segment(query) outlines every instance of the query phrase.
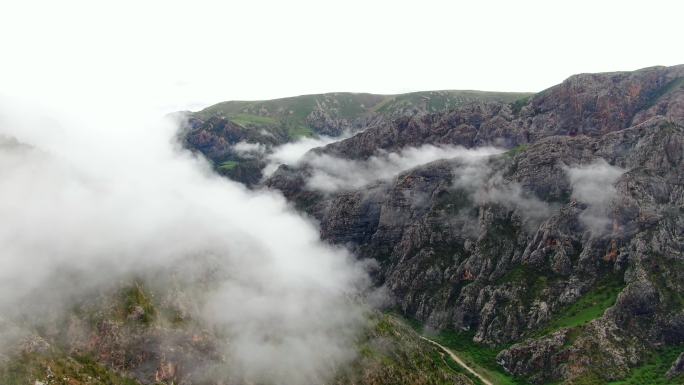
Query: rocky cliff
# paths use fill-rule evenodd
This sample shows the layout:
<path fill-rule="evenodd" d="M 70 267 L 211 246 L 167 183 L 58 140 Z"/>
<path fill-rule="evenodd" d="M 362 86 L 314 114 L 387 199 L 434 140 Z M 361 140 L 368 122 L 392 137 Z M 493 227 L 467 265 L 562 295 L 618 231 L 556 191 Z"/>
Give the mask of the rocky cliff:
<path fill-rule="evenodd" d="M 575 75 L 560 84 L 534 95 L 443 91 L 405 95 L 327 94 L 260 102 L 226 102 L 197 113 L 183 114 L 185 125 L 181 135 L 184 145 L 206 156 L 220 173 L 258 189 L 278 189 L 298 209 L 317 220 L 323 240 L 349 248 L 371 268 L 375 284 L 386 292 L 386 308 L 423 326 L 496 384 L 525 383 L 603 384 L 621 380 L 623 384 L 684 384 L 684 66 L 649 68 L 632 72 Z M 196 292 L 205 292 L 211 280 L 200 280 L 198 288 L 179 286 L 172 271 L 161 274 L 167 281 L 142 277 L 97 290 L 55 315 L 46 310 L 41 320 L 0 319 L 0 323 L 23 322 L 22 329 L 33 331 L 0 356 L 0 383 L 42 385 L 239 384 L 248 382 L 236 372 L 226 371 L 230 358 L 217 342 L 232 340 L 199 320 Z M 479 383 L 395 316 L 373 310 L 353 344 L 358 355 L 341 367 L 330 367 L 332 384 L 466 384 Z M 273 148 L 303 136 L 336 135 L 353 130 L 357 134 L 311 151 L 297 165 L 282 165 L 264 182 L 262 171 Z M 0 142 L 0 147 L 19 144 Z"/>
<path fill-rule="evenodd" d="M 282 191 L 296 206 L 319 220 L 322 238 L 352 248 L 360 258 L 377 259 L 376 282 L 387 287 L 401 313 L 435 327 L 474 332 L 475 343 L 501 347 L 497 360 L 505 371 L 536 384 L 559 381 L 601 383 L 624 378 L 661 351 L 682 351 L 684 316 L 684 189 L 684 66 L 649 68 L 633 72 L 576 75 L 543 92 L 511 104 L 493 102 L 465 104 L 445 113 L 405 116 L 371 127 L 348 139 L 313 150 L 310 157 L 327 156 L 337 159 L 369 160 L 383 152 L 424 145 L 498 146 L 509 151 L 474 164 L 457 159 L 445 159 L 416 167 L 387 180 L 381 180 L 358 189 L 319 191 L 307 183 L 316 171 L 315 161 L 295 167 L 282 166 L 265 184 Z"/>
<path fill-rule="evenodd" d="M 277 146 L 308 137 L 338 137 L 344 134 L 363 130 L 402 116 L 410 116 L 449 110 L 454 107 L 480 101 L 512 102 L 530 95 L 526 93 L 481 92 L 477 91 L 429 91 L 395 95 L 360 94 L 352 93 L 337 93 L 310 95 L 263 101 L 232 101 L 220 103 L 194 113 L 186 112 L 178 115 L 185 127 L 183 136 L 188 148 L 198 151 L 211 160 L 219 173 L 250 186 L 256 185 L 260 181 L 265 164 L 265 157 Z M 250 143 L 255 151 L 243 151 L 235 147 L 239 143 Z"/>

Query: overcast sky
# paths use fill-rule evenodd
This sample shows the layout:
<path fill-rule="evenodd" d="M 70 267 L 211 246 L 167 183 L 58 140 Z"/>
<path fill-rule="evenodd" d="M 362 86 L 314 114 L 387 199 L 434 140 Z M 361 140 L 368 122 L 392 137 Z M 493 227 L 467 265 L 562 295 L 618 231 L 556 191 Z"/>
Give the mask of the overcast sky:
<path fill-rule="evenodd" d="M 192 109 L 228 99 L 263 99 L 310 93 L 338 91 L 389 93 L 435 89 L 471 89 L 513 91 L 538 91 L 557 83 L 573 73 L 637 69 L 646 66 L 684 63 L 682 15 L 682 1 L 566 1 L 562 6 L 559 1 L 354 1 L 156 1 L 56 1 L 4 0 L 0 6 L 0 95 L 36 100 L 77 101 L 79 105 L 115 104 L 123 109 L 139 106 L 164 111 Z"/>

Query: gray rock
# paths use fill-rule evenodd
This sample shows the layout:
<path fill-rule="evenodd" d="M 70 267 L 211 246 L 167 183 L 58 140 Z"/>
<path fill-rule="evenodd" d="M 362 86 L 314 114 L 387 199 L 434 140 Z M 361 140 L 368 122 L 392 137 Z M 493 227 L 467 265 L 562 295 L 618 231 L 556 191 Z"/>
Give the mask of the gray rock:
<path fill-rule="evenodd" d="M 392 179 L 358 191 L 343 191 L 325 195 L 306 189 L 307 168 L 281 168 L 267 183 L 321 222 L 321 236 L 332 243 L 348 245 L 359 257 L 380 262 L 374 279 L 388 288 L 401 312 L 436 327 L 475 331 L 474 342 L 492 345 L 519 343 L 499 356 L 509 371 L 537 382 L 594 376 L 605 381 L 621 378 L 657 345 L 684 343 L 684 317 L 679 300 L 684 292 L 684 124 L 681 119 L 683 66 L 650 68 L 630 73 L 580 74 L 531 98 L 518 112 L 502 103 L 473 103 L 445 113 L 400 118 L 368 129 L 353 137 L 314 151 L 350 159 L 366 159 L 381 149 L 388 151 L 425 144 L 521 146 L 486 163 L 485 194 L 476 187 L 464 190 L 453 185 L 463 166 L 454 160 L 437 161 L 405 172 Z M 627 171 L 615 181 L 614 192 L 601 212 L 602 227 L 588 228 L 587 215 L 595 215 L 591 203 L 576 198 L 566 167 L 595 164 L 599 159 Z M 607 280 L 624 287 L 613 307 L 587 325 L 538 337 L 557 315 Z"/>

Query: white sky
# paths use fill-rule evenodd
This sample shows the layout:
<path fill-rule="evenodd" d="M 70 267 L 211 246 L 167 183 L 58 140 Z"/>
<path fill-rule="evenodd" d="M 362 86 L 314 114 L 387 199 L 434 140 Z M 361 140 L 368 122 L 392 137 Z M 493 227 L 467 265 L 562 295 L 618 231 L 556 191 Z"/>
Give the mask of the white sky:
<path fill-rule="evenodd" d="M 389 93 L 434 89 L 471 89 L 513 91 L 537 91 L 558 83 L 573 73 L 637 69 L 645 66 L 684 64 L 683 1 L 563 1 L 446 1 L 198 1 L 58 1 L 2 0 L 0 7 L 0 95 L 38 100 L 77 101 L 82 104 L 113 104 L 123 109 L 143 105 L 164 111 L 198 107 L 229 99 L 261 99 L 333 91 Z"/>

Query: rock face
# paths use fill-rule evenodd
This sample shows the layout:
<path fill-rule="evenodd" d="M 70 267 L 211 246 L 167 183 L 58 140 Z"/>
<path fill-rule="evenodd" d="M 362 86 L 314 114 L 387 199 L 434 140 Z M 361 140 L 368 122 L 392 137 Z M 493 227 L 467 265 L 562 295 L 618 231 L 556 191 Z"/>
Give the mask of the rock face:
<path fill-rule="evenodd" d="M 550 378 L 561 377 L 562 373 L 556 373 L 558 369 L 568 357 L 568 354 L 559 354 L 568 338 L 568 330 L 561 330 L 548 336 L 533 341 L 523 346 L 515 346 L 512 348 L 501 352 L 497 358 L 502 365 L 506 365 L 509 372 L 518 375 L 524 375 L 532 373 L 528 378 L 533 382 L 538 383 L 542 383 Z"/>
<path fill-rule="evenodd" d="M 407 146 L 416 146 L 424 143 L 439 144 L 458 144 L 468 147 L 491 145 L 508 147 L 535 142 L 543 138 L 556 135 L 567 136 L 584 135 L 594 137 L 636 125 L 656 116 L 662 116 L 671 121 L 682 122 L 684 109 L 682 81 L 684 74 L 684 66 L 670 67 L 655 67 L 632 72 L 575 75 L 560 84 L 521 101 L 528 101 L 525 105 L 488 102 L 473 103 L 458 107 L 446 113 L 402 117 L 365 131 L 349 139 L 332 144 L 319 151 L 350 158 L 366 158 L 376 153 L 379 148 L 390 151 Z"/>
<path fill-rule="evenodd" d="M 522 109 L 522 116 L 529 128 L 532 141 L 550 135 L 585 135 L 594 136 L 623 129 L 642 122 L 656 115 L 656 105 L 661 105 L 659 113 L 670 119 L 681 118 L 681 91 L 680 87 L 684 69 L 681 65 L 676 67 L 654 67 L 632 72 L 623 72 L 604 74 L 583 74 L 572 76 L 559 85 L 535 95 L 527 107 Z"/>
<path fill-rule="evenodd" d="M 184 127 L 182 138 L 187 148 L 200 152 L 214 164 L 219 173 L 249 186 L 255 186 L 261 179 L 263 169 L 266 165 L 265 156 L 276 146 L 296 141 L 304 137 L 316 137 L 320 136 L 337 137 L 346 132 L 357 131 L 380 125 L 394 118 L 447 110 L 454 107 L 477 101 L 511 102 L 530 95 L 525 93 L 508 93 L 465 91 L 430 91 L 396 95 L 386 95 L 338 93 L 311 95 L 280 99 L 250 102 L 233 101 L 220 103 L 195 113 L 187 112 L 177 114 Z M 234 146 L 239 143 L 247 143 L 258 147 L 258 151 L 245 153 Z"/>
<path fill-rule="evenodd" d="M 483 94 L 463 92 L 436 92 L 390 96 L 359 94 L 312 95 L 266 102 L 227 102 L 182 117 L 187 123 L 181 135 L 186 146 L 205 155 L 221 173 L 249 185 L 280 190 L 295 207 L 318 220 L 322 239 L 350 248 L 360 259 L 374 260 L 373 279 L 388 292 L 394 310 L 434 328 L 468 332 L 475 344 L 489 345 L 500 368 L 520 380 L 533 383 L 602 384 L 628 377 L 633 369 L 648 363 L 662 351 L 669 351 L 664 369 L 654 374 L 661 382 L 682 383 L 684 347 L 684 66 L 649 68 L 633 72 L 577 75 L 537 95 Z M 219 345 L 219 331 L 192 320 L 196 307 L 176 285 L 158 285 L 154 294 L 137 282 L 121 282 L 121 287 L 103 289 L 58 320 L 45 320 L 35 335 L 22 339 L 15 357 L 0 357 L 0 383 L 91 384 L 239 384 L 248 382 L 225 369 L 228 359 Z M 361 131 L 352 137 L 312 150 L 311 154 L 363 165 L 376 155 L 422 145 L 497 146 L 508 151 L 474 161 L 456 157 L 424 163 L 387 178 L 370 181 L 362 187 L 319 191 L 307 183 L 316 171 L 316 164 L 283 165 L 261 185 L 265 156 L 272 148 L 307 134 L 336 135 L 351 127 Z M 391 315 L 374 313 L 358 342 L 358 357 L 345 368 L 331 368 L 333 384 L 471 384 L 472 380 L 452 370 L 442 354 Z M 235 147 L 242 142 L 254 149 L 248 156 Z M 0 147 L 19 145 L 0 139 Z"/>
<path fill-rule="evenodd" d="M 508 372 L 536 383 L 564 380 L 595 379 L 598 383 L 623 378 L 658 346 L 680 346 L 684 341 L 684 188 L 684 66 L 650 68 L 634 72 L 577 75 L 520 103 L 473 103 L 448 112 L 400 118 L 371 127 L 348 139 L 315 149 L 313 153 L 363 161 L 378 153 L 429 144 L 458 145 L 472 148 L 490 144 L 511 150 L 475 165 L 448 159 L 426 164 L 357 190 L 322 192 L 306 187 L 313 166 L 282 167 L 266 182 L 319 221 L 323 239 L 348 246 L 361 258 L 375 259 L 379 266 L 374 276 L 378 284 L 386 286 L 401 313 L 440 328 L 475 331 L 474 342 L 498 346 L 516 344 L 500 352 L 498 361 Z"/>
<path fill-rule="evenodd" d="M 378 126 L 367 129 L 363 132 L 348 139 L 334 143 L 318 150 L 320 152 L 352 159 L 362 159 L 367 158 L 377 153 L 378 149 L 393 151 L 408 146 L 418 146 L 422 144 L 455 144 L 470 147 L 493 144 L 504 145 L 511 147 L 521 143 L 527 143 L 524 131 L 511 128 L 514 116 L 509 105 L 495 102 L 468 104 L 448 113 L 410 116 L 401 117 Z"/>

